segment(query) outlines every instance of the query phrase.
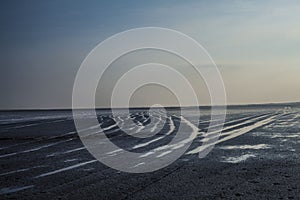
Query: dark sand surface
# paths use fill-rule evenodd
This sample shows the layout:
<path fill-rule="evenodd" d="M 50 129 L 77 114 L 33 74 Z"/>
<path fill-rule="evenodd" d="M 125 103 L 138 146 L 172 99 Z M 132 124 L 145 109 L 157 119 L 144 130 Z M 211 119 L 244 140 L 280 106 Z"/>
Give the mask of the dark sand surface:
<path fill-rule="evenodd" d="M 250 127 L 249 131 L 220 143 L 204 158 L 200 159 L 197 154 L 186 154 L 170 165 L 160 170 L 148 173 L 136 174 L 126 173 L 112 169 L 99 162 L 84 148 L 75 130 L 72 118 L 69 112 L 42 112 L 38 113 L 4 112 L 0 121 L 0 163 L 1 167 L 0 176 L 0 199 L 300 199 L 300 161 L 299 157 L 300 143 L 300 115 L 299 108 L 279 108 L 260 108 L 249 108 L 229 109 L 224 133 L 232 134 L 236 131 L 241 131 Z M 118 135 L 118 129 L 109 133 L 116 144 L 128 148 L 142 140 L 129 141 Z M 112 123 L 107 111 L 100 114 L 104 128 Z M 148 145 L 141 150 L 146 152 L 164 143 L 163 141 L 155 144 Z M 195 140 L 187 152 L 196 148 L 202 144 Z M 165 125 L 159 135 L 166 133 L 171 126 Z M 208 123 L 203 122 L 198 126 L 202 130 L 208 127 Z M 134 116 L 143 115 L 145 111 L 136 110 Z M 255 128 L 250 128 L 263 120 L 267 121 Z M 187 135 L 191 128 L 186 127 Z M 178 123 L 174 116 L 174 125 Z M 210 118 L 204 116 L 203 121 Z M 171 117 L 177 113 L 170 113 Z M 274 120 L 268 121 L 273 116 Z"/>

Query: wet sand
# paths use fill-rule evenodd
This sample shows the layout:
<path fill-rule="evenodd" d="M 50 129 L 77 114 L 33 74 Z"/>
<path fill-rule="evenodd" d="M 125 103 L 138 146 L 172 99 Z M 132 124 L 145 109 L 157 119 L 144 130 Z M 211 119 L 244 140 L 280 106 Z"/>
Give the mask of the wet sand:
<path fill-rule="evenodd" d="M 300 199 L 300 161 L 299 157 L 300 119 L 298 110 L 294 109 L 284 112 L 280 109 L 267 109 L 263 111 L 260 107 L 259 111 L 247 110 L 230 111 L 225 126 L 225 132 L 229 136 L 244 130 L 248 131 L 217 144 L 207 157 L 200 159 L 197 153 L 188 154 L 188 152 L 198 148 L 199 142 L 193 142 L 186 154 L 169 166 L 160 170 L 148 173 L 138 174 L 125 173 L 112 169 L 97 161 L 83 146 L 76 132 L 69 113 L 48 119 L 31 119 L 20 121 L 1 121 L 0 160 L 1 167 L 0 176 L 0 199 L 153 199 Z M 115 139 L 116 144 L 121 144 L 125 147 L 135 145 L 136 141 L 130 142 L 120 138 Z M 280 115 L 276 116 L 275 120 L 262 125 L 258 124 L 263 120 L 268 119 L 280 111 Z M 144 152 L 150 151 L 156 146 L 152 143 L 142 148 Z M 199 125 L 199 129 L 204 129 L 209 125 L 204 123 Z M 170 126 L 163 127 L 162 133 L 167 133 Z M 107 126 L 112 122 L 108 122 L 102 126 Z M 172 118 L 176 127 L 176 119 Z M 255 124 L 259 127 L 251 129 Z M 135 115 L 140 115 L 140 111 Z M 226 138 L 226 135 L 220 139 Z"/>

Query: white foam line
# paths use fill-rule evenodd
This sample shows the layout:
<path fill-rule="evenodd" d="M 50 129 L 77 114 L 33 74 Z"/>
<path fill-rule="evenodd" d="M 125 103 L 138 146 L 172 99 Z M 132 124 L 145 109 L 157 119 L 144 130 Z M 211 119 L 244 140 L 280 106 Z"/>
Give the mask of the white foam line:
<path fill-rule="evenodd" d="M 77 151 L 87 149 L 85 147 L 81 147 L 79 148 L 78 148 L 66 151 L 67 152 L 63 152 L 65 153 L 63 154 L 70 153 Z"/>
<path fill-rule="evenodd" d="M 245 120 L 247 120 L 240 123 L 229 126 L 224 127 L 222 130 L 223 131 L 225 131 L 232 128 L 238 127 L 238 126 L 253 122 L 253 121 L 266 117 L 268 114 L 265 115 L 256 117 L 252 116 L 243 118 L 237 119 L 230 121 L 229 121 L 223 124 L 225 125 L 239 121 Z M 214 131 L 216 132 L 211 132 L 204 135 L 206 136 L 219 132 L 220 131 Z M 220 125 L 212 126 L 210 128 L 218 127 L 222 124 L 218 124 Z M 248 120 L 245 119 L 250 119 Z"/>
<path fill-rule="evenodd" d="M 292 122 L 299 117 L 299 114 L 293 113 L 294 115 L 295 116 L 289 119 L 286 119 L 278 120 L 279 124 L 278 122 L 276 126 L 275 124 L 275 127 L 285 127 L 287 125 L 292 126 L 297 123 L 297 121 L 291 124 L 289 123 Z M 291 113 L 290 115 L 292 115 Z"/>
<path fill-rule="evenodd" d="M 221 136 L 230 135 L 230 132 L 224 132 L 226 133 L 222 133 Z M 249 123 L 245 123 L 239 124 L 239 126 L 244 125 L 250 123 L 252 122 L 248 122 Z M 256 119 L 252 121 L 253 122 L 254 122 L 258 119 L 260 118 L 256 118 Z M 279 115 L 275 115 L 273 116 L 271 117 L 273 118 L 277 116 Z M 230 129 L 229 127 L 228 129 L 224 129 L 226 130 Z M 232 127 L 230 128 L 234 128 L 236 127 Z M 271 120 L 274 121 L 276 120 Z M 269 119 L 269 118 L 268 117 L 268 119 Z M 268 124 L 268 123 L 267 122 L 267 124 Z M 238 127 L 238 126 L 237 125 L 237 127 Z"/>
<path fill-rule="evenodd" d="M 0 176 L 10 175 L 13 174 L 21 172 L 30 171 L 28 170 L 39 168 L 47 166 L 45 165 L 38 165 L 40 166 L 35 166 L 33 167 L 20 169 L 4 173 L 1 173 Z"/>
<path fill-rule="evenodd" d="M 63 120 L 61 119 L 59 120 L 58 120 L 47 122 L 48 121 L 44 122 L 41 122 L 29 124 L 16 126 L 11 127 L 4 129 L 7 130 L 14 129 L 18 129 L 28 127 L 39 125 L 44 124 L 55 123 L 63 121 L 67 121 L 64 119 Z"/>
<path fill-rule="evenodd" d="M 123 122 L 124 120 L 120 117 L 122 116 L 119 116 L 117 117 L 119 121 Z"/>
<path fill-rule="evenodd" d="M 169 123 L 170 121 L 169 125 L 169 129 L 170 128 L 168 132 L 167 131 L 166 135 L 170 135 L 175 129 L 174 121 L 173 121 L 172 117 L 169 117 Z"/>
<path fill-rule="evenodd" d="M 142 126 L 142 123 L 141 122 L 137 120 L 136 123 L 140 126 Z"/>
<path fill-rule="evenodd" d="M 225 122 L 224 125 L 231 123 L 234 123 L 235 122 L 244 120 L 256 117 L 258 115 L 253 115 L 255 116 L 248 116 L 243 118 L 235 119 L 234 120 Z M 214 126 L 209 127 L 211 128 L 218 127 L 223 124 L 218 124 Z M 209 121 L 206 122 L 211 122 L 220 121 L 218 118 L 217 120 Z M 265 116 L 268 114 L 264 115 Z M 202 123 L 204 123 L 203 121 Z"/>
<path fill-rule="evenodd" d="M 222 132 L 244 125 L 254 122 L 260 119 L 265 117 L 266 116 L 261 116 L 259 117 L 253 118 L 249 120 L 244 121 L 241 123 L 240 123 L 233 125 L 225 127 L 222 130 Z M 202 139 L 201 141 L 204 142 L 208 141 L 216 137 L 218 137 L 221 135 L 217 135 L 213 137 L 209 137 L 206 136 L 214 135 L 216 133 L 218 133 L 218 131 L 214 131 L 209 133 L 204 134 L 205 137 L 207 137 L 207 138 Z M 226 135 L 231 134 L 230 132 L 228 133 L 224 133 L 220 134 L 223 136 Z M 230 123 L 229 121 L 228 123 Z"/>
<path fill-rule="evenodd" d="M 142 123 L 143 124 L 149 121 L 150 119 L 150 117 L 146 118 L 145 119 Z"/>
<path fill-rule="evenodd" d="M 142 124 L 144 123 L 149 120 L 150 120 L 150 118 L 146 118 L 143 116 L 142 116 L 145 120 L 143 122 L 137 121 L 138 125 L 138 127 L 136 131 L 134 132 L 137 133 L 138 133 L 144 129 L 146 127 Z"/>
<path fill-rule="evenodd" d="M 142 122 L 137 121 L 138 125 L 136 126 L 137 125 L 135 125 L 131 127 L 127 127 L 126 129 L 124 128 L 123 130 L 126 130 L 131 131 L 135 129 L 136 129 L 137 126 L 138 126 L 137 130 L 134 132 L 137 133 L 146 127 L 141 123 Z M 131 115 L 127 116 L 127 120 L 131 120 L 132 122 L 133 116 L 132 118 L 129 116 Z M 150 119 L 145 119 L 143 122 L 143 123 L 147 121 L 148 120 Z M 125 123 L 126 122 L 122 123 L 125 124 Z M 131 121 L 130 124 L 132 123 Z"/>
<path fill-rule="evenodd" d="M 295 114 L 295 116 L 288 122 L 292 122 L 289 124 L 288 124 L 290 127 L 295 126 L 298 122 L 299 124 L 299 121 L 295 119 L 299 119 L 298 118 L 300 115 L 300 114 Z"/>
<path fill-rule="evenodd" d="M 173 152 L 170 150 L 168 151 L 163 152 L 157 156 L 155 157 L 159 158 L 171 153 Z"/>
<path fill-rule="evenodd" d="M 10 156 L 17 155 L 17 153 L 10 153 L 8 154 L 0 155 L 0 158 L 9 157 Z"/>
<path fill-rule="evenodd" d="M 114 132 L 117 130 L 123 130 L 121 128 L 123 127 L 125 122 L 124 121 L 124 120 L 119 117 L 121 116 L 118 116 L 118 119 L 122 119 L 119 121 L 116 120 L 116 124 L 118 127 L 119 128 L 113 131 Z"/>
<path fill-rule="evenodd" d="M 165 137 L 164 136 L 160 136 L 160 137 L 154 139 L 150 141 L 140 144 L 136 145 L 133 147 L 131 148 L 134 149 L 135 149 L 147 146 L 148 145 L 161 139 Z"/>
<path fill-rule="evenodd" d="M 200 134 L 203 134 L 199 132 L 199 128 L 186 119 L 182 116 L 181 115 L 181 120 L 187 124 L 191 129 L 192 127 L 192 132 L 190 136 L 186 139 L 181 141 L 177 144 L 170 145 L 166 145 L 162 147 L 159 147 L 158 150 L 166 149 L 171 148 L 177 149 L 175 148 L 179 145 L 185 144 L 193 140 Z"/>
<path fill-rule="evenodd" d="M 149 118 L 142 117 L 145 119 L 143 122 L 137 121 L 136 120 L 137 126 L 136 125 L 131 127 L 126 128 L 126 130 L 130 130 L 129 131 L 136 129 L 135 132 L 136 133 L 137 133 L 143 130 L 143 129 L 146 127 L 142 124 L 149 120 L 151 119 Z M 123 126 L 125 122 L 122 122 L 121 128 Z M 128 119 L 131 117 L 129 116 L 127 119 Z M 133 118 L 132 116 L 131 121 Z M 123 128 L 122 130 L 124 130 Z"/>
<path fill-rule="evenodd" d="M 234 138 L 244 134 L 252 130 L 262 126 L 271 122 L 275 120 L 274 118 L 278 115 L 275 115 L 261 121 L 259 121 L 252 125 L 248 126 L 235 130 L 231 131 L 228 133 L 225 134 L 230 134 L 230 135 L 212 143 L 198 147 L 192 150 L 185 154 L 193 154 L 198 153 L 204 150 L 210 146 L 226 141 Z"/>
<path fill-rule="evenodd" d="M 171 117 L 169 117 L 170 122 L 169 126 L 170 128 L 168 132 L 167 131 L 166 135 L 162 136 L 159 137 L 149 141 L 141 144 L 136 145 L 131 149 L 135 149 L 139 148 L 144 147 L 159 140 L 164 138 L 165 136 L 169 135 L 175 130 L 175 126 L 173 121 Z"/>
<path fill-rule="evenodd" d="M 138 125 L 136 126 L 125 128 L 122 126 L 124 126 L 125 122 L 123 121 L 122 120 L 121 124 L 118 122 L 120 121 L 116 122 L 117 123 L 109 127 L 101 129 L 105 131 L 105 129 L 111 129 L 116 126 L 119 129 L 116 129 L 110 132 L 111 133 L 115 132 L 121 129 L 122 130 L 132 130 L 137 128 L 138 129 L 134 132 L 137 133 L 144 129 L 146 127 L 139 121 L 137 121 Z M 93 135 L 99 132 L 100 131 L 96 132 L 95 132 L 88 135 L 87 136 Z M 149 120 L 151 119 L 148 119 L 150 118 L 146 119 L 142 122 L 144 123 Z M 129 116 L 126 118 L 128 119 L 131 117 Z M 122 128 L 120 128 L 118 127 L 122 127 Z M 132 118 L 131 119 L 132 121 Z"/>
<path fill-rule="evenodd" d="M 151 129 L 150 132 L 154 132 L 157 128 L 158 124 L 160 123 L 162 119 L 160 115 L 157 121 Z"/>
<path fill-rule="evenodd" d="M 77 148 L 69 150 L 64 152 L 60 152 L 49 154 L 45 157 L 53 157 L 54 156 L 66 154 L 78 151 L 86 149 L 85 147 L 79 147 L 81 148 Z"/>
<path fill-rule="evenodd" d="M 28 127 L 38 125 L 42 123 L 31 123 L 33 124 L 22 125 L 10 127 L 5 129 L 5 130 L 16 129 Z"/>
<path fill-rule="evenodd" d="M 30 119 L 23 118 L 21 119 L 5 119 L 0 121 L 0 125 L 7 125 L 19 123 L 26 122 L 31 122 L 34 120 Z"/>
<path fill-rule="evenodd" d="M 244 155 L 237 157 L 230 157 L 226 158 L 220 162 L 234 163 L 237 163 L 247 160 L 247 159 L 252 157 L 256 157 L 256 155 L 252 154 L 244 154 Z"/>
<path fill-rule="evenodd" d="M 46 148 L 51 147 L 55 145 L 70 141 L 74 139 L 75 138 L 71 138 L 67 140 L 66 140 L 53 143 L 45 145 L 31 149 L 19 152 L 22 153 L 26 153 L 40 150 Z"/>
<path fill-rule="evenodd" d="M 134 126 L 129 128 L 128 129 L 128 130 L 132 130 L 136 127 Z"/>
<path fill-rule="evenodd" d="M 89 127 L 85 128 L 79 131 L 85 131 L 93 129 L 100 127 L 102 123 L 99 123 L 99 124 Z"/>
<path fill-rule="evenodd" d="M 95 169 L 96 168 L 89 168 L 85 169 L 81 169 L 84 171 L 91 171 Z"/>
<path fill-rule="evenodd" d="M 79 159 L 68 159 L 63 161 L 66 163 L 67 162 L 72 162 L 77 160 Z"/>
<path fill-rule="evenodd" d="M 160 136 L 162 137 L 157 138 L 146 143 L 140 144 L 133 147 L 132 149 L 135 149 L 146 146 L 154 142 L 159 140 L 160 139 L 161 139 L 167 135 L 171 134 L 174 131 L 175 127 L 174 123 L 171 117 L 169 117 L 170 121 L 169 127 L 170 125 L 170 130 L 167 132 L 165 136 Z M 87 148 L 84 147 L 79 147 L 81 148 L 78 148 L 70 150 L 63 152 L 53 153 L 46 156 L 46 157 L 50 157 L 64 154 L 71 153 L 77 151 L 83 150 Z M 110 152 L 106 153 L 107 155 L 116 153 L 124 151 L 120 149 L 118 150 L 117 150 Z"/>
<path fill-rule="evenodd" d="M 155 153 L 154 151 L 150 151 L 144 154 L 139 156 L 141 158 L 146 157 Z"/>
<path fill-rule="evenodd" d="M 104 131 L 106 131 L 111 129 L 115 127 L 117 127 L 117 123 L 116 123 L 112 125 L 101 129 Z"/>
<path fill-rule="evenodd" d="M 267 149 L 271 148 L 271 146 L 266 144 L 258 144 L 256 145 L 238 145 L 226 146 L 222 146 L 218 148 L 221 149 L 228 150 L 235 149 L 252 149 L 256 150 L 263 149 Z"/>
<path fill-rule="evenodd" d="M 141 126 L 141 122 L 139 126 L 138 124 L 138 127 L 136 131 L 134 132 L 137 133 L 138 133 L 146 127 L 142 125 Z"/>
<path fill-rule="evenodd" d="M 0 150 L 6 149 L 17 146 L 31 143 L 36 142 L 34 141 L 29 141 L 25 142 L 16 144 L 3 147 L 0 148 Z"/>
<path fill-rule="evenodd" d="M 51 147 L 55 145 L 70 141 L 74 139 L 75 138 L 71 138 L 71 139 L 66 140 L 53 143 L 48 144 L 46 145 L 40 146 L 35 148 L 22 151 L 18 152 L 16 152 L 8 154 L 0 155 L 0 159 L 1 158 L 7 157 L 20 154 L 32 152 L 40 150 L 46 148 Z"/>
<path fill-rule="evenodd" d="M 178 148 L 183 146 L 187 143 L 191 142 L 192 141 L 200 134 L 203 134 L 199 132 L 199 128 L 186 119 L 182 116 L 180 116 L 181 120 L 187 124 L 187 125 L 191 127 L 193 131 L 192 132 L 188 138 L 181 141 L 175 144 L 169 145 L 165 145 L 152 150 L 152 151 L 146 153 L 139 157 L 146 157 L 159 151 L 166 150 L 171 150 L 178 149 Z"/>
<path fill-rule="evenodd" d="M 142 163 L 139 163 L 133 166 L 132 168 L 135 168 L 142 165 L 145 165 L 145 162 L 140 162 Z"/>
<path fill-rule="evenodd" d="M 6 194 L 13 193 L 23 190 L 27 189 L 32 188 L 35 186 L 33 185 L 28 185 L 30 186 L 19 187 L 5 188 L 1 188 L 0 190 L 0 194 Z"/>
<path fill-rule="evenodd" d="M 0 176 L 3 176 L 12 174 L 21 172 L 28 171 L 31 169 L 29 168 L 24 168 L 26 169 L 21 169 L 8 172 L 4 173 L 1 173 Z"/>
<path fill-rule="evenodd" d="M 215 120 L 210 120 L 212 119 L 203 121 L 199 120 L 199 124 L 204 124 L 205 123 L 212 122 L 219 121 L 219 119 Z"/>
<path fill-rule="evenodd" d="M 35 177 L 33 178 L 39 178 L 48 176 L 52 175 L 66 171 L 77 168 L 83 166 L 88 165 L 86 164 L 90 164 L 98 161 L 96 160 L 92 160 L 90 161 L 89 161 L 77 164 L 67 167 L 63 168 L 53 171 L 42 174 Z"/>
<path fill-rule="evenodd" d="M 8 119 L 0 120 L 0 122 L 4 122 L 6 123 L 1 123 L 1 125 L 11 124 L 15 123 L 30 122 L 36 121 L 39 120 L 47 120 L 54 119 L 69 118 L 65 115 L 60 115 L 56 116 L 43 116 L 33 117 L 29 117 L 25 118 L 27 117 Z"/>
<path fill-rule="evenodd" d="M 119 149 L 106 153 L 107 155 L 116 153 L 124 150 L 121 149 Z"/>
<path fill-rule="evenodd" d="M 79 136 L 82 137 L 88 137 L 98 133 L 102 133 L 103 131 L 102 127 L 101 129 L 99 130 L 97 130 L 93 132 Z M 101 123 L 96 125 L 82 130 L 80 131 L 85 131 L 93 129 L 100 127 L 101 127 L 101 126 L 103 123 L 104 122 Z"/>
<path fill-rule="evenodd" d="M 269 136 L 272 138 L 296 138 L 300 137 L 300 133 L 299 132 L 297 136 L 297 134 L 294 134 L 290 135 L 292 134 L 286 135 L 282 135 L 282 134 Z"/>

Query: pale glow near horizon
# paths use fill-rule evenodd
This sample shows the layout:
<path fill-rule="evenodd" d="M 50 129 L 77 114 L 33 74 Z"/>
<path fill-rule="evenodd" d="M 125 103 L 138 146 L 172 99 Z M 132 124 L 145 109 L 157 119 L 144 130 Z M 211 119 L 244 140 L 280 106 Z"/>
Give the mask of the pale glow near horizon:
<path fill-rule="evenodd" d="M 300 1 L 285 1 L 273 0 L 271 1 L 220 1 L 216 2 L 204 1 L 189 1 L 185 2 L 169 1 L 133 2 L 129 3 L 121 2 L 95 2 L 88 5 L 85 1 L 79 1 L 71 5 L 61 2 L 44 3 L 32 0 L 32 4 L 25 2 L 20 2 L 18 6 L 11 3 L 1 3 L 1 29 L 0 36 L 1 40 L 0 69 L 0 88 L 1 94 L 0 109 L 19 108 L 66 108 L 71 106 L 71 100 L 73 81 L 80 64 L 92 48 L 108 37 L 119 32 L 138 27 L 153 26 L 171 28 L 182 32 L 192 37 L 206 48 L 218 66 L 223 76 L 227 94 L 228 104 L 241 104 L 300 101 L 300 37 Z M 167 97 L 160 95 L 161 99 L 156 97 L 158 101 L 168 103 Z M 138 104 L 142 104 L 141 95 L 147 97 L 144 92 L 140 92 Z M 96 103 L 101 107 L 107 107 L 106 103 L 100 101 Z M 208 103 L 207 96 L 203 95 L 203 105 Z M 155 90 L 148 95 L 155 96 Z M 188 68 L 186 74 L 190 73 Z"/>

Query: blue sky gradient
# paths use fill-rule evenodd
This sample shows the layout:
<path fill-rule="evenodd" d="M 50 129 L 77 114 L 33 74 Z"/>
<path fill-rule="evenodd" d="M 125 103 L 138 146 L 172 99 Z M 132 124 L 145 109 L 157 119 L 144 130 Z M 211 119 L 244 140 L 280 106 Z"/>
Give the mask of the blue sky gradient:
<path fill-rule="evenodd" d="M 113 34 L 133 28 L 151 26 L 170 28 L 180 31 L 192 37 L 206 48 L 219 67 L 223 75 L 229 104 L 235 104 L 277 102 L 300 101 L 299 89 L 300 85 L 300 1 L 195 1 L 81 1 L 77 0 L 53 1 L 30 1 L 1 1 L 0 12 L 0 71 L 0 90 L 1 94 L 0 109 L 17 108 L 61 108 L 70 107 L 73 83 L 77 70 L 85 57 L 97 44 Z"/>

